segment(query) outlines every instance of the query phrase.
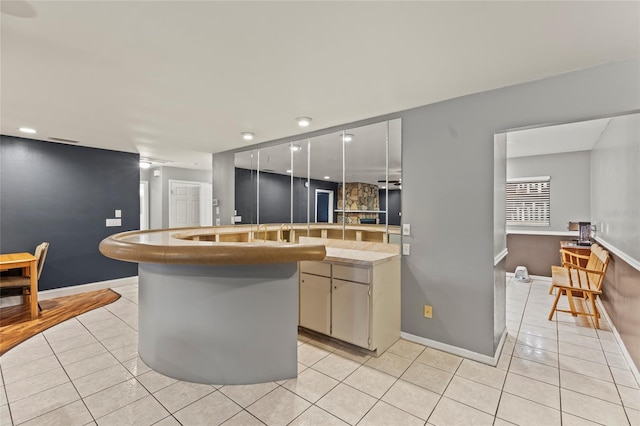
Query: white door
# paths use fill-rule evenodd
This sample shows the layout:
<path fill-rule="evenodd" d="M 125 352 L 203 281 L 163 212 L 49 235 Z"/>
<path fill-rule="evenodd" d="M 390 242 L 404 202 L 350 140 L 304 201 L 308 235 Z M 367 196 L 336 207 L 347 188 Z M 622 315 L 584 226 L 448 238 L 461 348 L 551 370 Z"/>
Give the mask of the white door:
<path fill-rule="evenodd" d="M 169 228 L 184 227 L 195 227 L 200 226 L 200 183 L 191 183 L 172 181 L 170 183 L 170 205 Z"/>
<path fill-rule="evenodd" d="M 332 296 L 332 330 L 331 335 L 336 338 L 369 349 L 369 285 L 365 284 L 346 281 L 334 278 L 332 282 L 333 283 Z"/>
<path fill-rule="evenodd" d="M 331 278 L 302 273 L 300 274 L 299 303 L 299 325 L 304 327 L 327 335 L 330 333 L 331 291 Z"/>

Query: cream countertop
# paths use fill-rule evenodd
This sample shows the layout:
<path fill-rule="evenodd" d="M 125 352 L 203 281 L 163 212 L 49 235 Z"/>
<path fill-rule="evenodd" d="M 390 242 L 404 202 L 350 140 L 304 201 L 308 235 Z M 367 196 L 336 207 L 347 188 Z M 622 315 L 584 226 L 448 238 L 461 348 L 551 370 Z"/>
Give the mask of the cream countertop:
<path fill-rule="evenodd" d="M 400 258 L 400 246 L 396 244 L 390 244 L 369 242 L 326 239 L 311 237 L 300 237 L 300 242 L 307 244 L 323 244 L 326 248 L 326 256 L 324 261 L 327 262 L 362 265 L 371 266 L 390 261 L 394 259 Z"/>

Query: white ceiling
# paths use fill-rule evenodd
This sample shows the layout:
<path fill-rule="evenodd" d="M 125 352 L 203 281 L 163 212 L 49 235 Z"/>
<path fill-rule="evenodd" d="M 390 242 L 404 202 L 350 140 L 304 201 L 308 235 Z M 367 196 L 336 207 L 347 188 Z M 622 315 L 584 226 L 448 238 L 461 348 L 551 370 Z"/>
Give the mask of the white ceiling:
<path fill-rule="evenodd" d="M 517 131 L 507 133 L 507 157 L 510 158 L 561 153 L 568 152 L 591 150 L 612 118 L 601 119 L 571 123 Z"/>
<path fill-rule="evenodd" d="M 532 80 L 640 55 L 640 2 L 482 2 L 355 2 L 79 1 L 1 1 L 1 133 L 25 137 L 16 129 L 29 125 L 39 132 L 31 138 L 46 140 L 53 137 L 77 140 L 81 145 L 139 153 L 143 156 L 172 161 L 171 165 L 210 168 L 210 154 L 223 151 L 321 129 L 464 95 Z M 293 121 L 296 116 L 312 116 L 312 127 L 300 130 Z M 255 131 L 256 139 L 250 143 L 239 138 L 242 131 Z"/>

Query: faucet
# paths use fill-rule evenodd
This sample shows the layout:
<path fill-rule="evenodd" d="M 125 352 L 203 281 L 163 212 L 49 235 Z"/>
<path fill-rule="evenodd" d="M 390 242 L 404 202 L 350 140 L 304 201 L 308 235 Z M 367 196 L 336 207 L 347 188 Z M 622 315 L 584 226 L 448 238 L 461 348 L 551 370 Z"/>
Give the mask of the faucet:
<path fill-rule="evenodd" d="M 265 224 L 258 224 L 257 232 L 258 238 L 259 236 L 260 230 L 263 225 L 264 228 L 263 237 L 263 241 L 266 242 L 267 232 L 267 225 Z"/>

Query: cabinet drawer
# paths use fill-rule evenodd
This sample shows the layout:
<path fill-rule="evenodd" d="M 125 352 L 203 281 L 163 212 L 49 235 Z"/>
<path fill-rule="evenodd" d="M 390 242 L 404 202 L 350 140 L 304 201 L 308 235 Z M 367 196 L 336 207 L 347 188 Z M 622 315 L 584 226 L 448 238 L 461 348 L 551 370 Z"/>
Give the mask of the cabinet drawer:
<path fill-rule="evenodd" d="M 329 277 L 331 276 L 331 265 L 332 264 L 328 263 L 309 261 L 300 261 L 300 272 Z"/>
<path fill-rule="evenodd" d="M 339 279 L 349 281 L 362 283 L 369 284 L 371 279 L 371 268 L 365 267 L 361 267 L 338 265 L 333 265 L 333 277 Z"/>

